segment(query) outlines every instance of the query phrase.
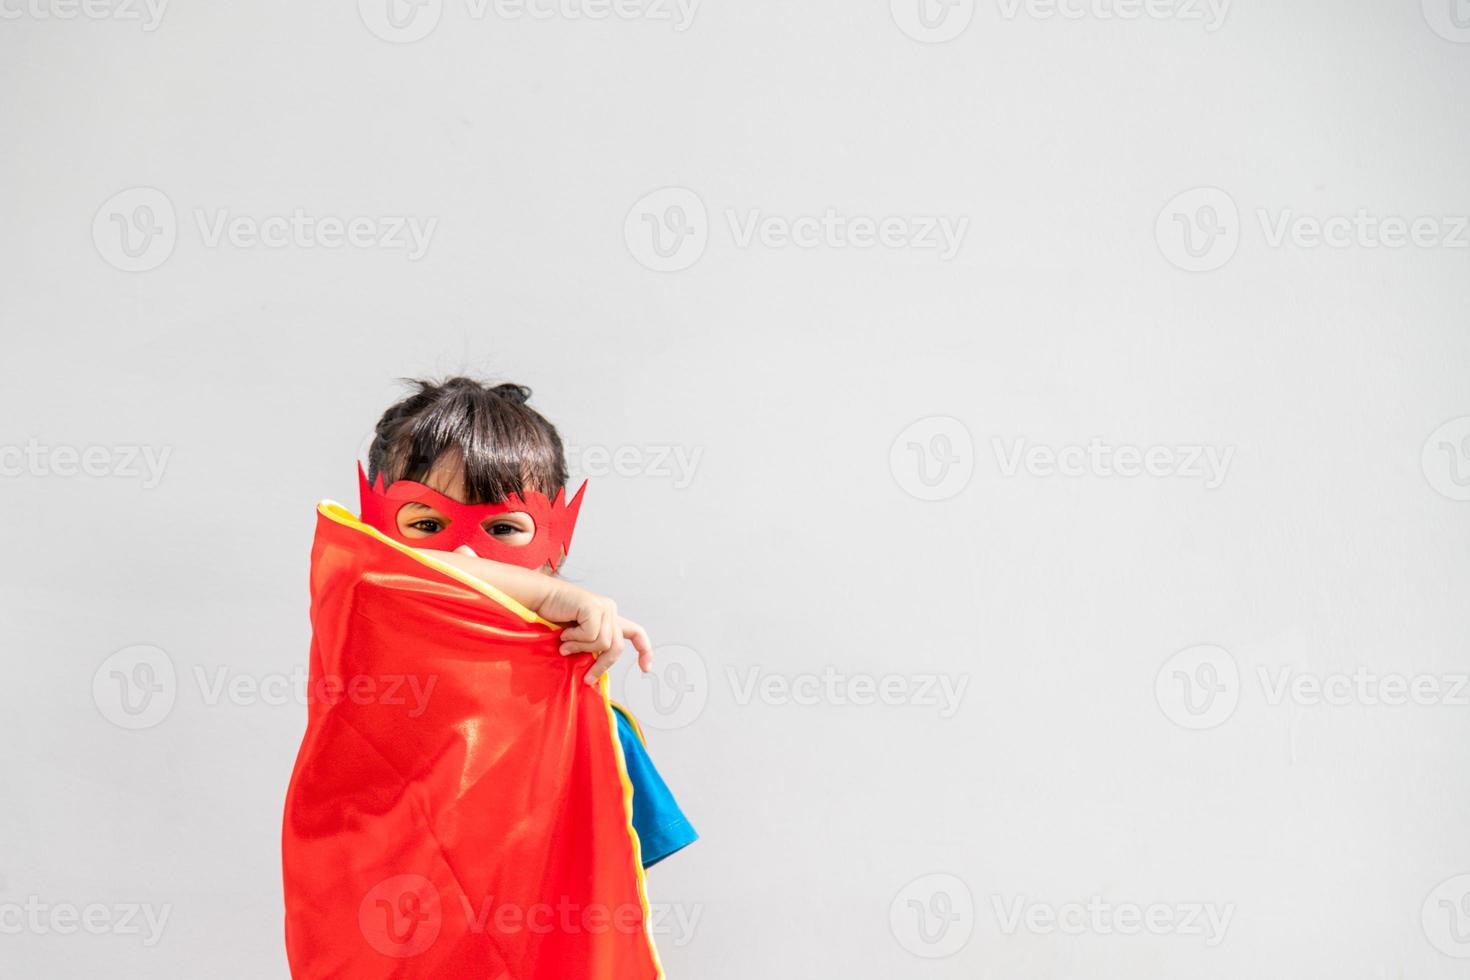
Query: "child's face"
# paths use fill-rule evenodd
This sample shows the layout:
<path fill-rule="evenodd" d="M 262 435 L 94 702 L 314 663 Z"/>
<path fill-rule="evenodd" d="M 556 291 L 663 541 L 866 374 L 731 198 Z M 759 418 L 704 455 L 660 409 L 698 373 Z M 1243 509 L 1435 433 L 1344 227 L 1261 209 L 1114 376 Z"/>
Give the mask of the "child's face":
<path fill-rule="evenodd" d="M 396 518 L 399 532 L 407 539 L 427 539 L 447 528 L 451 519 L 428 504 L 409 502 L 398 511 Z M 530 515 L 522 511 L 511 511 L 495 515 L 485 521 L 484 528 L 486 532 L 505 544 L 513 547 L 529 544 L 535 536 L 535 522 Z M 466 503 L 466 495 L 462 465 L 459 459 L 446 454 L 435 463 L 423 483 L 457 502 Z M 427 541 L 424 547 L 433 547 Z"/>

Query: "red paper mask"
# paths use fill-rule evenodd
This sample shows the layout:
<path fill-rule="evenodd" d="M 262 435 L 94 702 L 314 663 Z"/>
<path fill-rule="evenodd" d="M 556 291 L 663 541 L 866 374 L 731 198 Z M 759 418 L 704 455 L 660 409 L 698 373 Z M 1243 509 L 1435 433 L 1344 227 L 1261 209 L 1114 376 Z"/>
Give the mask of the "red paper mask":
<path fill-rule="evenodd" d="M 523 495 L 511 494 L 498 503 L 469 505 L 458 502 L 421 483 L 399 479 L 385 489 L 381 473 L 374 484 L 370 484 L 359 462 L 361 520 L 391 538 L 409 546 L 450 551 L 467 544 L 481 558 L 536 569 L 548 563 L 554 571 L 568 551 L 586 485 L 585 481 L 569 503 L 564 488 L 559 489 L 554 500 L 532 490 Z M 450 525 L 429 537 L 407 538 L 400 532 L 397 520 L 398 511 L 410 501 L 430 506 L 448 519 Z M 535 529 L 533 539 L 524 545 L 511 545 L 488 533 L 483 526 L 497 515 L 519 511 L 531 516 Z"/>

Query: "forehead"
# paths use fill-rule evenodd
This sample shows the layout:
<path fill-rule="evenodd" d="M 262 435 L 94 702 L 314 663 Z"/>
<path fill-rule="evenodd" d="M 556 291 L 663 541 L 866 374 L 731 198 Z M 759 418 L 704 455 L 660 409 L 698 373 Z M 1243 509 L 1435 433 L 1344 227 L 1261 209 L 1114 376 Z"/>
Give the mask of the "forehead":
<path fill-rule="evenodd" d="M 457 454 L 445 453 L 433 464 L 423 483 L 459 503 L 466 503 L 467 495 L 462 462 Z"/>

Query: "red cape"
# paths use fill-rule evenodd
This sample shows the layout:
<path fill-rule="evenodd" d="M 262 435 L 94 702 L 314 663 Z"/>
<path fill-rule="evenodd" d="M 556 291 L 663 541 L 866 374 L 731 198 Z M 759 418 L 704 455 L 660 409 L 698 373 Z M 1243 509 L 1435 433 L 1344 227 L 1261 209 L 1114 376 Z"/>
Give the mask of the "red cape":
<path fill-rule="evenodd" d="M 590 658 L 558 655 L 557 628 L 492 587 L 383 536 L 334 503 L 320 504 L 311 570 L 312 624 L 308 726 L 288 790 L 283 835 L 287 951 L 294 979 L 473 978 L 480 980 L 656 980 L 662 976 L 653 944 L 628 782 L 606 687 L 582 683 Z"/>

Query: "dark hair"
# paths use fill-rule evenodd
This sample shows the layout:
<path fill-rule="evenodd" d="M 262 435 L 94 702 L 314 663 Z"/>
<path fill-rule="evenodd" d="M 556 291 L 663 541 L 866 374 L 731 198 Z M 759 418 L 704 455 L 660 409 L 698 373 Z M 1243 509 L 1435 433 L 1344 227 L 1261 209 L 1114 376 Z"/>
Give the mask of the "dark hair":
<path fill-rule="evenodd" d="M 457 454 L 463 461 L 466 503 L 496 503 L 511 493 L 522 494 L 531 489 L 552 497 L 568 478 L 562 442 L 554 426 L 527 404 L 532 390 L 513 382 L 489 386 L 469 377 L 453 377 L 440 382 L 404 379 L 417 390 L 388 409 L 379 421 L 369 453 L 369 479 L 375 482 L 380 473 L 386 485 L 402 479 L 424 482 L 436 462 L 447 453 Z"/>

